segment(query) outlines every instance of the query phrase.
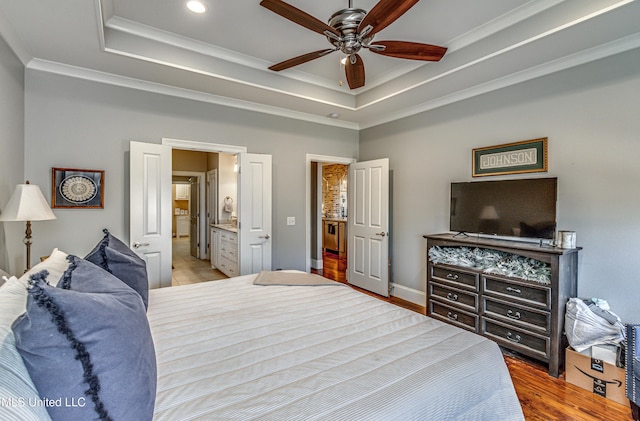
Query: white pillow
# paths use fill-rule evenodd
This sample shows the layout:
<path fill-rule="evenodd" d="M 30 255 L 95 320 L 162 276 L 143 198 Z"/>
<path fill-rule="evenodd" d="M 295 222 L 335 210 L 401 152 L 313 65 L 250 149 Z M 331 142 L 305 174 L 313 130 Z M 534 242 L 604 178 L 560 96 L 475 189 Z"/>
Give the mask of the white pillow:
<path fill-rule="evenodd" d="M 19 281 L 24 283 L 25 287 L 28 285 L 28 281 L 30 276 L 43 270 L 47 270 L 49 274 L 47 277 L 47 281 L 51 286 L 56 286 L 59 280 L 67 269 L 69 265 L 67 259 L 67 253 L 63 252 L 56 248 L 54 248 L 49 257 L 45 260 L 37 264 L 19 278 Z"/>
<path fill-rule="evenodd" d="M 24 283 L 14 277 L 10 277 L 4 285 L 0 286 L 0 341 L 0 396 L 4 400 L 0 408 L 0 419 L 41 420 L 49 420 L 50 418 L 44 405 L 37 405 L 40 400 L 39 395 L 31 379 L 22 359 L 15 346 L 15 341 L 11 326 L 17 317 L 25 312 L 26 307 L 27 291 Z"/>
<path fill-rule="evenodd" d="M 22 359 L 15 346 L 15 339 L 11 327 L 16 318 L 26 311 L 27 291 L 29 276 L 46 269 L 49 273 L 47 280 L 51 285 L 56 285 L 68 267 L 67 254 L 55 248 L 46 260 L 36 265 L 18 279 L 14 275 L 0 286 L 0 346 L 0 397 L 6 400 L 0 406 L 0 420 L 10 419 L 31 420 L 51 420 L 44 404 L 39 406 L 40 398 L 38 392 L 31 379 Z"/>

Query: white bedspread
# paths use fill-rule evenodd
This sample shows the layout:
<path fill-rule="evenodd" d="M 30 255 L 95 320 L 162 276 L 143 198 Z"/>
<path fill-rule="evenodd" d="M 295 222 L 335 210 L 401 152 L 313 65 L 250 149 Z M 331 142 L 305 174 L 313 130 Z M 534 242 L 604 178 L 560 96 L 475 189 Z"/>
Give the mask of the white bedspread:
<path fill-rule="evenodd" d="M 158 386 L 155 420 L 205 419 L 212 420 L 450 420 L 523 420 L 522 412 L 500 350 L 492 341 L 355 291 L 345 286 L 258 286 L 252 284 L 255 275 L 151 291 L 148 313 L 158 358 Z"/>

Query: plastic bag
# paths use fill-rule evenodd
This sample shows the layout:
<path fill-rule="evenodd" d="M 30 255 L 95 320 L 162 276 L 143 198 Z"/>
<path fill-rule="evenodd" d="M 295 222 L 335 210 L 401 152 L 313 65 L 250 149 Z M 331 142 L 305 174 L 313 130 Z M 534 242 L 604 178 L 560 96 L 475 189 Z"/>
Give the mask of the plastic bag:
<path fill-rule="evenodd" d="M 582 299 L 576 298 L 571 298 L 566 305 L 565 322 L 565 331 L 570 346 L 577 351 L 580 352 L 594 345 L 601 344 L 617 345 L 624 340 L 624 325 L 616 315 L 608 310 L 608 305 L 603 309 L 602 301 L 591 301 L 599 308 L 595 308 L 597 312 L 606 312 L 607 319 L 597 314 Z"/>

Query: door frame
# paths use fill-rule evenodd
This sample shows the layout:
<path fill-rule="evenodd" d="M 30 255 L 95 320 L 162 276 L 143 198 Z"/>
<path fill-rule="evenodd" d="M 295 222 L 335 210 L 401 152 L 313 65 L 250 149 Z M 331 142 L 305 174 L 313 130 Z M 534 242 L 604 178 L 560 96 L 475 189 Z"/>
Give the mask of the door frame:
<path fill-rule="evenodd" d="M 247 152 L 247 146 L 226 145 L 219 143 L 209 143 L 190 140 L 166 138 L 162 138 L 162 144 L 171 147 L 171 150 L 178 149 L 199 152 L 207 152 L 233 154 Z M 203 191 L 203 183 L 206 191 L 206 174 L 202 173 L 188 172 L 188 175 L 199 175 L 201 197 L 206 197 Z M 200 241 L 200 259 L 207 259 L 207 252 L 206 241 Z M 208 238 L 207 227 L 200 227 L 199 231 L 201 238 Z M 176 171 L 172 172 L 177 175 L 186 175 L 187 172 Z M 203 205 L 206 207 L 205 201 L 201 199 L 200 204 L 201 211 Z M 202 218 L 200 218 L 200 224 L 202 225 Z M 203 237 L 202 234 L 203 229 L 205 232 Z"/>
<path fill-rule="evenodd" d="M 306 193 L 305 206 L 306 224 L 305 237 L 306 257 L 305 268 L 306 272 L 311 272 L 311 217 L 310 219 L 311 211 L 311 162 L 341 164 L 349 165 L 357 162 L 357 158 L 310 154 L 306 154 L 306 170 L 305 187 Z M 347 253 L 347 262 L 350 256 Z M 347 220 L 349 220 L 349 213 L 347 216 Z"/>
<path fill-rule="evenodd" d="M 206 201 L 202 200 L 199 200 L 199 207 L 198 211 L 201 216 L 198 219 L 198 238 L 195 240 L 199 242 L 198 253 L 200 259 L 207 259 L 207 241 L 201 241 L 207 238 L 206 229 L 207 228 L 206 221 L 203 221 L 202 215 L 206 215 Z M 190 177 L 195 176 L 198 180 L 198 189 L 200 198 L 205 197 L 206 187 L 205 177 L 206 173 L 202 172 L 188 171 L 172 171 L 172 176 L 188 176 Z"/>

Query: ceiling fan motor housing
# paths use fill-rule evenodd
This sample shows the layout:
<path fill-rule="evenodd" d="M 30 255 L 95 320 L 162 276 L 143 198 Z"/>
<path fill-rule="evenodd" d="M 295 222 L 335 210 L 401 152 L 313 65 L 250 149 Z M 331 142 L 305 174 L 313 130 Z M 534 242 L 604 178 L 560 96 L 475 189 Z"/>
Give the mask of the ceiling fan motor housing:
<path fill-rule="evenodd" d="M 328 25 L 338 30 L 341 34 L 340 40 L 327 37 L 328 41 L 345 54 L 349 55 L 357 53 L 361 48 L 363 44 L 368 45 L 373 38 L 373 36 L 362 39 L 358 38 L 358 28 L 367 13 L 365 10 L 356 8 L 347 8 L 334 13 L 328 21 Z"/>

